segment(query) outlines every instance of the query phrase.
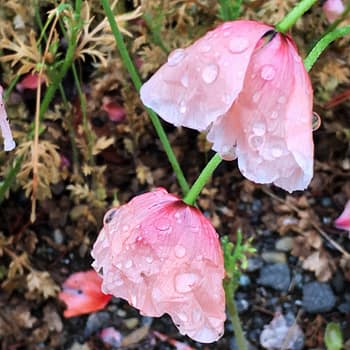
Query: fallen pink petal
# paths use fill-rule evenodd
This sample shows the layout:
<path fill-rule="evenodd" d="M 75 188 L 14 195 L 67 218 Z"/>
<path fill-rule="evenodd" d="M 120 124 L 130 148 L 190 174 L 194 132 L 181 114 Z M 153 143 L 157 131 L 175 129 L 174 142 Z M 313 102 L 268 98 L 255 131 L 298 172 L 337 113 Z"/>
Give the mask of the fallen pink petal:
<path fill-rule="evenodd" d="M 350 234 L 350 199 L 346 204 L 344 209 L 341 215 L 336 219 L 334 223 L 336 228 L 348 231 Z"/>
<path fill-rule="evenodd" d="M 21 92 L 26 89 L 31 90 L 36 90 L 38 86 L 39 80 L 39 74 L 37 73 L 29 73 L 24 76 L 19 83 L 16 84 L 16 89 Z M 46 77 L 42 76 L 40 82 L 40 84 L 43 84 L 45 82 L 45 78 Z"/>
<path fill-rule="evenodd" d="M 16 144 L 13 138 L 8 119 L 3 99 L 3 89 L 0 85 L 0 127 L 3 139 L 4 145 L 4 149 L 5 151 L 9 151 L 13 150 L 16 146 Z"/>
<path fill-rule="evenodd" d="M 202 215 L 198 209 L 187 205 L 174 195 L 161 188 L 135 197 L 128 203 L 108 211 L 104 219 L 104 225 L 92 250 L 92 255 L 95 260 L 92 266 L 103 276 L 102 291 L 125 299 L 145 316 L 160 317 L 165 313 L 169 314 L 182 334 L 186 334 L 194 340 L 207 343 L 215 341 L 223 335 L 225 317 L 225 299 L 222 283 L 224 275 L 223 257 L 217 233 L 209 221 Z"/>
<path fill-rule="evenodd" d="M 65 303 L 67 307 L 64 313 L 64 317 L 68 318 L 98 311 L 104 309 L 112 297 L 112 295 L 105 294 L 101 290 L 102 279 L 93 269 L 88 271 L 75 273 L 69 276 L 62 286 L 62 290 L 59 294 L 59 299 Z"/>
<path fill-rule="evenodd" d="M 269 26 L 255 21 L 235 21 L 224 23 L 185 49 L 177 49 L 170 54 L 167 61 L 142 87 L 140 92 L 143 103 L 151 108 L 167 121 L 178 126 L 184 126 L 201 131 L 208 130 L 207 139 L 214 144 L 212 148 L 228 161 L 238 158 L 238 166 L 245 177 L 257 183 L 272 183 L 288 191 L 303 190 L 308 186 L 313 175 L 313 158 L 312 119 L 313 93 L 309 77 L 302 60 L 291 37 L 276 32 Z"/>
<path fill-rule="evenodd" d="M 344 5 L 342 0 L 327 0 L 323 5 L 323 11 L 327 19 L 330 23 L 332 23 L 337 20 L 344 11 L 345 9 Z"/>

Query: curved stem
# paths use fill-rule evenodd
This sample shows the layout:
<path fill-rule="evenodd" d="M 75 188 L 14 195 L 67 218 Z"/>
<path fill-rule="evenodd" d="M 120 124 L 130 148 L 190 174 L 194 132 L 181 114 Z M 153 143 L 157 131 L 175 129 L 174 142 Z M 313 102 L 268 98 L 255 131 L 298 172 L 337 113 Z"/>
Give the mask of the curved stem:
<path fill-rule="evenodd" d="M 186 204 L 191 205 L 193 205 L 196 199 L 210 177 L 222 160 L 219 154 L 215 154 L 207 164 L 200 174 L 199 176 L 183 200 Z"/>
<path fill-rule="evenodd" d="M 344 36 L 350 34 L 350 25 L 348 26 L 342 27 L 335 30 L 325 35 L 316 43 L 307 56 L 304 60 L 304 63 L 307 71 L 309 71 L 312 67 L 316 61 L 317 59 L 328 46 L 330 44 L 335 40 Z"/>
<path fill-rule="evenodd" d="M 312 7 L 312 5 L 318 0 L 302 0 L 278 23 L 276 24 L 275 29 L 280 32 L 282 33 L 286 33 L 303 14 Z"/>
<path fill-rule="evenodd" d="M 129 54 L 121 33 L 119 29 L 114 16 L 111 8 L 107 0 L 101 0 L 104 9 L 113 33 L 120 54 L 122 59 L 123 63 L 128 71 L 132 81 L 137 91 L 139 91 L 141 87 L 142 83 L 134 64 L 133 63 Z M 170 144 L 165 132 L 157 115 L 151 110 L 147 108 L 147 112 L 151 120 L 161 142 L 165 152 L 178 180 L 180 187 L 185 195 L 189 190 L 189 186 L 186 180 Z"/>

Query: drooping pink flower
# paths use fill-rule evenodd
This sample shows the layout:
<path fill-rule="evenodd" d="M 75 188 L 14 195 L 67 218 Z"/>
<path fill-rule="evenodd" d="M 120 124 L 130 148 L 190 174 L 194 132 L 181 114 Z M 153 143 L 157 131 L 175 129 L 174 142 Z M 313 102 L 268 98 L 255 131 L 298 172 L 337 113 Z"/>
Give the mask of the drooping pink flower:
<path fill-rule="evenodd" d="M 342 0 L 328 0 L 324 3 L 322 8 L 327 19 L 330 23 L 334 22 L 344 11 L 345 10 L 344 5 Z"/>
<path fill-rule="evenodd" d="M 339 229 L 347 230 L 350 234 L 350 200 L 349 200 L 346 205 L 342 213 L 335 221 L 335 226 Z"/>
<path fill-rule="evenodd" d="M 107 295 L 101 291 L 102 278 L 93 270 L 75 273 L 69 276 L 63 284 L 63 289 L 59 294 L 58 298 L 68 306 L 64 312 L 64 317 L 68 318 L 97 311 L 103 309 L 111 299 L 113 295 Z"/>
<path fill-rule="evenodd" d="M 14 140 L 13 139 L 12 133 L 10 127 L 7 117 L 7 115 L 2 95 L 3 93 L 3 89 L 0 85 L 0 127 L 3 139 L 4 139 L 4 150 L 6 151 L 10 151 L 14 149 L 16 145 Z"/>
<path fill-rule="evenodd" d="M 131 305 L 139 309 L 144 316 L 159 317 L 165 313 L 169 314 L 182 334 L 186 334 L 193 339 L 202 342 L 213 342 L 222 335 L 225 317 L 225 300 L 222 282 L 224 275 L 223 257 L 217 234 L 209 221 L 202 215 L 198 209 L 187 205 L 175 195 L 169 194 L 165 189 L 160 189 L 134 197 L 130 202 L 120 207 L 112 209 L 105 215 L 104 225 L 92 250 L 92 255 L 95 260 L 92 266 L 103 276 L 102 291 L 126 299 Z"/>
<path fill-rule="evenodd" d="M 209 130 L 207 137 L 213 144 L 212 148 L 227 160 L 238 158 L 238 165 L 243 175 L 253 181 L 260 183 L 272 183 L 289 191 L 304 189 L 310 182 L 313 172 L 312 110 L 313 96 L 309 77 L 292 39 L 288 36 L 275 32 L 271 26 L 252 21 L 236 21 L 224 23 L 185 49 L 177 49 L 170 54 L 168 60 L 142 87 L 140 92 L 143 103 L 157 112 L 162 118 L 171 123 L 188 127 L 201 131 Z"/>
<path fill-rule="evenodd" d="M 38 86 L 39 74 L 37 73 L 29 73 L 24 76 L 19 83 L 16 84 L 16 89 L 21 92 L 25 89 L 34 90 L 36 90 Z M 46 80 L 44 74 L 41 78 L 40 84 L 43 84 L 45 81 Z"/>

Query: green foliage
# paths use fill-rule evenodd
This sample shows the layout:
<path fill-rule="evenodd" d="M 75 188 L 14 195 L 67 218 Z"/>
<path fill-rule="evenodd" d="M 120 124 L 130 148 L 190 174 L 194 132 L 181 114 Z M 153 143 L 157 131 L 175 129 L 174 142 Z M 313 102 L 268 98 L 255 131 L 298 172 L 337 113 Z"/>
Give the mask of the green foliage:
<path fill-rule="evenodd" d="M 234 20 L 238 18 L 241 12 L 241 6 L 243 1 L 241 0 L 219 0 L 219 17 L 225 21 L 229 21 Z"/>
<path fill-rule="evenodd" d="M 331 322 L 327 324 L 325 332 L 324 339 L 327 350 L 338 350 L 342 349 L 343 345 L 343 338 L 341 329 L 339 324 L 334 322 Z"/>
<path fill-rule="evenodd" d="M 225 284 L 229 284 L 233 294 L 236 289 L 237 289 L 241 271 L 247 268 L 247 255 L 256 252 L 256 249 L 251 245 L 252 239 L 248 239 L 248 241 L 243 244 L 242 239 L 242 234 L 239 229 L 237 232 L 237 239 L 236 244 L 231 243 L 228 237 L 224 236 L 221 240 L 221 242 L 224 254 L 224 263 L 226 274 Z"/>

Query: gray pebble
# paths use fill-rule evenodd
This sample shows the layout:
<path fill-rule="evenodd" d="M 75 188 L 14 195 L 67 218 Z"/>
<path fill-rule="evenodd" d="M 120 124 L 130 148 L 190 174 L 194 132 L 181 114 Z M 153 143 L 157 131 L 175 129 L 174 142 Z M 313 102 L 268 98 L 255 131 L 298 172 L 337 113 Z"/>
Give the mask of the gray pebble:
<path fill-rule="evenodd" d="M 253 258 L 248 258 L 248 265 L 246 271 L 251 272 L 253 272 L 259 270 L 263 265 L 264 264 L 262 259 L 259 257 L 251 257 Z"/>
<path fill-rule="evenodd" d="M 287 252 L 291 251 L 293 247 L 293 243 L 294 241 L 292 237 L 286 236 L 287 237 L 283 237 L 278 240 L 275 245 L 275 249 L 279 251 Z"/>
<path fill-rule="evenodd" d="M 329 284 L 327 283 L 322 283 L 315 281 L 316 282 L 311 282 L 304 285 L 303 290 L 303 306 L 304 310 L 310 313 L 320 313 L 330 311 L 334 306 L 336 302 L 335 296 Z"/>
<path fill-rule="evenodd" d="M 286 263 L 287 259 L 286 255 L 284 252 L 270 251 L 266 251 L 268 252 L 263 252 L 262 255 L 261 255 L 264 261 L 270 263 Z"/>
<path fill-rule="evenodd" d="M 260 271 L 260 276 L 256 283 L 265 286 L 267 286 L 279 291 L 287 291 L 289 287 L 291 281 L 290 272 L 288 265 L 281 263 L 273 264 L 264 266 Z"/>

